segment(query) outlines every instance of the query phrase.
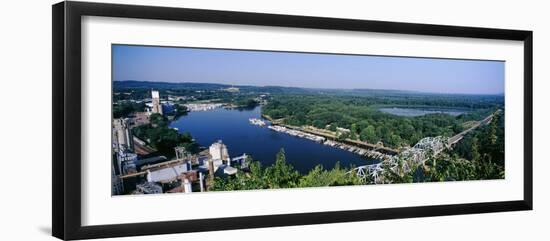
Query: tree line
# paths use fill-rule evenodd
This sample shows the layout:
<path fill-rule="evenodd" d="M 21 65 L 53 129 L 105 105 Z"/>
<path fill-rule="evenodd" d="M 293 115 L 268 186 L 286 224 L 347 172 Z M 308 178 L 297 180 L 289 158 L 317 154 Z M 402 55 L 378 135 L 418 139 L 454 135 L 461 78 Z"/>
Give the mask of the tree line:
<path fill-rule="evenodd" d="M 356 139 L 373 143 L 381 141 L 385 146 L 391 147 L 410 146 L 427 136 L 451 136 L 464 130 L 466 122 L 482 119 L 500 106 L 500 101 L 495 101 L 492 97 L 486 100 L 480 97 L 473 97 L 470 101 L 461 96 L 457 101 L 462 101 L 454 104 L 461 106 L 470 106 L 475 105 L 481 108 L 468 109 L 467 113 L 455 117 L 447 114 L 432 114 L 415 117 L 403 117 L 381 112 L 378 109 L 380 105 L 418 103 L 425 105 L 429 103 L 433 106 L 440 106 L 447 103 L 449 96 L 441 99 L 433 97 L 428 103 L 424 98 L 416 99 L 412 97 L 405 97 L 388 99 L 381 97 L 369 97 L 326 95 L 288 95 L 284 94 L 274 96 L 262 109 L 262 113 L 274 119 L 282 119 L 285 124 L 300 126 L 310 125 L 317 128 L 335 131 L 338 127 L 349 129 L 350 133 L 346 138 Z"/>
<path fill-rule="evenodd" d="M 350 174 L 346 173 L 352 169 L 344 168 L 337 163 L 333 169 L 324 169 L 322 165 L 318 165 L 314 168 L 304 175 L 300 174 L 291 164 L 287 163 L 284 149 L 281 149 L 277 154 L 275 163 L 264 168 L 259 161 L 253 161 L 251 157 L 248 157 L 247 161 L 249 164 L 245 171 L 242 171 L 232 176 L 220 177 L 215 177 L 213 184 L 208 191 L 252 190 L 263 189 L 296 188 L 297 187 L 313 187 L 334 186 L 353 185 L 364 184 L 360 178 L 353 173 Z"/>
<path fill-rule="evenodd" d="M 469 134 L 453 148 L 436 155 L 429 155 L 427 162 L 415 164 L 403 158 L 397 158 L 398 167 L 389 166 L 386 162 L 382 164 L 383 171 L 381 175 L 382 184 L 453 181 L 482 180 L 500 179 L 504 178 L 504 122 L 503 113 L 496 115 L 490 124 L 479 128 L 475 131 Z M 311 187 L 318 187 L 373 184 L 374 180 L 370 177 L 360 178 L 353 170 L 354 166 L 342 167 L 337 163 L 333 169 L 325 169 L 322 165 L 318 165 L 305 174 L 300 174 L 291 164 L 287 163 L 284 148 L 277 153 L 275 164 L 263 167 L 260 162 L 248 158 L 249 167 L 233 176 L 215 177 L 213 184 L 208 191 L 248 190 L 284 188 Z M 411 171 L 405 171 L 407 165 Z"/>
<path fill-rule="evenodd" d="M 185 147 L 187 151 L 194 153 L 198 152 L 199 146 L 192 138 L 191 134 L 187 133 L 180 134 L 177 130 L 169 127 L 169 122 L 167 118 L 157 113 L 153 113 L 150 117 L 150 123 L 145 125 L 137 126 L 132 129 L 133 134 L 139 138 L 145 141 L 154 148 L 158 150 L 158 153 L 167 157 L 170 158 L 175 156 L 174 148 L 178 146 Z"/>

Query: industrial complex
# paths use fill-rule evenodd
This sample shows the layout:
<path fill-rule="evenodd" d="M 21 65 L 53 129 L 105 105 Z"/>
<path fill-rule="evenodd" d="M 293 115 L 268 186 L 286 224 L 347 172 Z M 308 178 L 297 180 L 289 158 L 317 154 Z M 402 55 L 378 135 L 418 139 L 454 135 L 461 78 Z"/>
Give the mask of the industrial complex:
<path fill-rule="evenodd" d="M 112 146 L 113 158 L 111 163 L 112 181 L 111 195 L 132 194 L 184 193 L 201 192 L 207 191 L 214 181 L 214 177 L 233 175 L 248 167 L 246 153 L 236 157 L 230 157 L 227 146 L 220 140 L 211 144 L 208 148 L 194 154 L 181 147 L 174 147 L 175 158 L 169 160 L 165 156 L 155 155 L 155 149 L 147 145 L 145 141 L 141 140 L 132 134 L 132 128 L 144 124 L 148 124 L 147 117 L 154 113 L 163 114 L 163 106 L 160 100 L 159 92 L 153 89 L 151 103 L 147 103 L 149 109 L 133 118 L 123 118 L 113 119 L 112 126 Z M 196 111 L 204 109 L 219 107 L 197 106 Z"/>

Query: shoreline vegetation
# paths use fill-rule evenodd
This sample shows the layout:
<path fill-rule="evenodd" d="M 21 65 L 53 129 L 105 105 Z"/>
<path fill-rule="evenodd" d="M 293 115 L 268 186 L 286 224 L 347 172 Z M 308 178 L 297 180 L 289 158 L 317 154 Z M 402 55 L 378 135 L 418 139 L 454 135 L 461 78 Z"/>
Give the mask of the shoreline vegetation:
<path fill-rule="evenodd" d="M 375 184 L 404 183 L 412 183 L 442 181 L 459 181 L 500 179 L 504 178 L 503 159 L 505 154 L 498 149 L 503 145 L 503 140 L 495 135 L 504 135 L 498 131 L 498 126 L 504 125 L 502 115 L 497 111 L 492 122 L 487 126 L 466 135 L 464 143 L 453 149 L 446 149 L 440 153 L 430 153 L 422 163 L 414 163 L 403 158 L 407 155 L 394 154 L 396 156 L 384 155 L 381 162 L 381 177 L 376 180 L 369 176 L 361 177 L 354 172 L 355 166 L 341 167 L 338 162 L 333 169 L 324 169 L 323 165 L 318 165 L 302 176 L 293 169 L 292 165 L 286 163 L 284 148 L 277 155 L 277 162 L 273 165 L 262 169 L 261 162 L 251 160 L 251 171 L 242 175 L 216 179 L 216 184 L 213 190 L 247 190 L 277 188 L 310 187 Z M 386 165 L 386 161 L 395 157 L 400 166 L 394 167 Z M 284 181 L 275 184 L 261 180 L 262 176 Z M 487 153 L 480 154 L 479 145 L 486 146 Z M 291 135 L 309 139 L 309 138 L 290 133 L 286 133 Z M 474 149 L 468 150 L 468 144 Z M 272 169 L 279 170 L 273 173 Z M 277 178 L 276 174 L 283 175 Z M 468 156 L 471 160 L 464 158 Z"/>
<path fill-rule="evenodd" d="M 209 174 L 205 190 L 209 191 L 352 185 L 423 182 L 498 179 L 504 178 L 504 112 L 496 111 L 504 108 L 503 96 L 450 95 L 398 93 L 390 92 L 386 96 L 378 90 L 375 94 L 361 91 L 343 94 L 335 90 L 319 92 L 314 90 L 278 87 L 226 86 L 194 83 L 186 85 L 154 83 L 164 100 L 165 105 L 172 106 L 173 112 L 166 114 L 150 113 L 147 121 L 133 125 L 131 133 L 157 151 L 156 155 L 166 156 L 170 160 L 179 155 L 173 150 L 182 147 L 189 155 L 194 156 L 207 151 L 207 147 L 200 147 L 190 133 L 181 133 L 177 130 L 169 127 L 170 121 L 185 117 L 189 111 L 209 111 L 217 108 L 248 109 L 262 105 L 261 117 L 269 121 L 267 128 L 351 152 L 363 156 L 380 160 L 379 168 L 381 179 L 375 179 L 369 175 L 358 175 L 356 166 L 342 167 L 338 162 L 333 169 L 326 169 L 320 164 L 302 175 L 287 162 L 284 149 L 279 150 L 274 165 L 264 166 L 252 156 L 246 156 L 246 165 L 237 164 L 235 174 L 216 176 Z M 114 81 L 113 118 L 135 118 L 146 108 L 151 99 L 148 95 L 151 87 L 147 82 L 131 82 L 127 85 Z M 454 147 L 446 147 L 436 152 L 427 152 L 425 159 L 417 163 L 400 154 L 400 150 L 411 150 L 421 140 L 427 137 L 449 138 L 474 126 L 491 113 L 496 113 L 492 120 L 467 134 Z M 410 108 L 434 108 L 463 109 L 468 111 L 456 116 L 443 113 L 437 113 L 411 117 L 399 116 L 381 112 L 378 108 L 391 105 Z M 199 161 L 193 161 L 191 166 L 198 167 Z M 251 123 L 262 127 L 261 123 L 251 121 Z M 137 173 L 145 176 L 137 166 Z M 139 175 L 133 174 L 140 183 Z"/>
<path fill-rule="evenodd" d="M 337 134 L 340 140 L 347 139 L 382 145 L 388 148 L 397 149 L 401 147 L 412 146 L 421 139 L 428 136 L 452 136 L 464 130 L 463 124 L 468 121 L 478 121 L 498 109 L 499 103 L 490 99 L 486 104 L 480 101 L 480 97 L 465 100 L 461 97 L 457 99 L 456 106 L 479 106 L 478 108 L 456 117 L 442 113 L 431 114 L 414 117 L 405 117 L 393 115 L 379 111 L 377 107 L 370 106 L 380 102 L 388 104 L 404 102 L 409 103 L 409 107 L 414 108 L 417 104 L 426 106 L 426 103 L 432 103 L 432 108 L 438 107 L 447 102 L 449 97 L 445 96 L 439 99 L 435 96 L 411 98 L 402 97 L 398 98 L 392 98 L 361 96 L 306 95 L 282 94 L 274 98 L 261 109 L 263 114 L 279 121 L 280 124 L 303 127 L 308 125 L 324 132 L 329 131 Z"/>

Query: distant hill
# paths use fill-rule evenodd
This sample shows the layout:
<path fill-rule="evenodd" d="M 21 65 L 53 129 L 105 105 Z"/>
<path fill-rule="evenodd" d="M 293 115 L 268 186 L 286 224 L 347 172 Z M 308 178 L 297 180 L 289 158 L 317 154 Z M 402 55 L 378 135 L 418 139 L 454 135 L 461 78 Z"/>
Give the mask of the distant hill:
<path fill-rule="evenodd" d="M 158 82 L 148 81 L 124 80 L 126 81 L 114 81 L 112 86 L 116 89 L 133 88 L 157 89 L 184 89 L 182 88 L 189 89 L 218 89 L 232 87 L 229 85 L 218 84 L 204 83 L 187 83 L 189 82 L 181 83 Z"/>
<path fill-rule="evenodd" d="M 258 92 L 281 93 L 305 93 L 312 90 L 301 88 L 291 87 L 269 86 L 257 86 L 235 85 L 218 84 L 208 83 L 203 83 L 183 82 L 179 83 L 161 82 L 145 81 L 127 80 L 122 81 L 113 81 L 113 87 L 115 90 L 132 89 L 148 89 L 165 90 L 169 89 L 206 90 L 216 90 L 223 89 L 231 87 L 236 87 L 245 92 Z"/>
<path fill-rule="evenodd" d="M 259 86 L 233 85 L 209 83 L 179 82 L 181 83 L 127 80 L 122 81 L 114 81 L 113 86 L 115 90 L 134 89 L 147 89 L 166 90 L 170 89 L 205 90 L 217 90 L 232 87 L 237 87 L 243 92 L 252 92 L 281 93 L 310 94 L 348 95 L 355 96 L 382 96 L 386 97 L 415 96 L 452 96 L 456 97 L 461 96 L 491 96 L 497 98 L 503 98 L 503 95 L 481 95 L 459 94 L 452 94 L 434 93 L 414 91 L 396 90 L 372 89 L 334 89 L 312 88 L 287 87 L 277 86 Z"/>

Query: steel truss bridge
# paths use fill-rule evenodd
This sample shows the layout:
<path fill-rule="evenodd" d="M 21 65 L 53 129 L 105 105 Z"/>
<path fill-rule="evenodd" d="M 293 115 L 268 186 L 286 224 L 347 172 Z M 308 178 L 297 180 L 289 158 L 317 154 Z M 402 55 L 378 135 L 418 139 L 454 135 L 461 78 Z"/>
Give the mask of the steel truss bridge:
<path fill-rule="evenodd" d="M 480 126 L 489 124 L 495 115 L 501 111 L 498 110 L 484 119 L 476 122 L 473 126 L 465 130 L 450 138 L 446 138 L 441 136 L 435 137 L 427 137 L 422 139 L 411 148 L 406 148 L 390 158 L 376 164 L 365 165 L 357 167 L 348 172 L 348 174 L 355 172 L 355 174 L 364 180 L 368 178 L 376 183 L 381 183 L 384 173 L 388 168 L 394 172 L 400 171 L 406 173 L 412 171 L 412 167 L 425 162 L 430 157 L 438 154 L 445 149 L 451 148 L 455 144 L 459 142 L 466 135 Z"/>

